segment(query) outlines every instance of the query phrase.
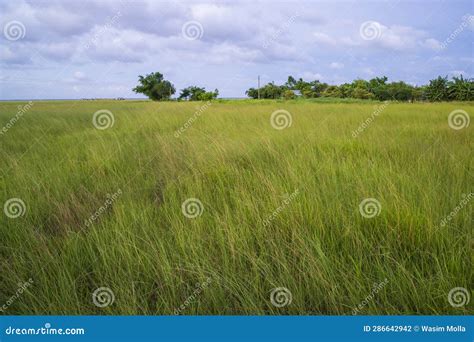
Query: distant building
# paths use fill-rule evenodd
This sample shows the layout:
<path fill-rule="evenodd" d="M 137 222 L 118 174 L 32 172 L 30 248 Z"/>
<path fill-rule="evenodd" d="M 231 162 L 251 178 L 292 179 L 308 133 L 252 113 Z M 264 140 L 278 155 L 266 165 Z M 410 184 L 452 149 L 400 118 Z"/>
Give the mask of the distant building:
<path fill-rule="evenodd" d="M 289 89 L 294 93 L 296 97 L 301 97 L 303 96 L 300 90 L 293 89 Z"/>

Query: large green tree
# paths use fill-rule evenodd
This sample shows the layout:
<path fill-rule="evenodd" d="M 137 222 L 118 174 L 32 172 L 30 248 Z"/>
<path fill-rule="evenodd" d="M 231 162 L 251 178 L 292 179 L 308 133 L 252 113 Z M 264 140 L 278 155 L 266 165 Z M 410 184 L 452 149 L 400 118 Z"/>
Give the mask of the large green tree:
<path fill-rule="evenodd" d="M 444 77 L 439 76 L 438 78 L 432 80 L 431 79 L 429 84 L 426 88 L 426 94 L 427 98 L 431 101 L 444 101 L 448 100 L 448 81 L 447 77 L 442 78 Z"/>
<path fill-rule="evenodd" d="M 462 75 L 459 77 L 453 77 L 452 81 L 448 82 L 448 97 L 450 100 L 465 101 L 474 101 L 474 84 L 473 79 L 465 79 Z"/>
<path fill-rule="evenodd" d="M 145 76 L 139 76 L 139 85 L 132 89 L 136 93 L 140 93 L 145 95 L 154 101 L 167 100 L 176 92 L 175 88 L 172 83 L 164 79 L 163 75 L 159 72 L 155 72 L 149 74 Z"/>

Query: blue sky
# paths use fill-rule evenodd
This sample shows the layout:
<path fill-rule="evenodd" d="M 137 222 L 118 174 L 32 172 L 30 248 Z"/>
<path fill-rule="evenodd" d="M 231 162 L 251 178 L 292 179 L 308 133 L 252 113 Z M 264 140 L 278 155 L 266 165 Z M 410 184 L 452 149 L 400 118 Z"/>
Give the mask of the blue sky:
<path fill-rule="evenodd" d="M 403 80 L 413 84 L 422 84 L 439 75 L 460 75 L 473 78 L 473 47 L 474 19 L 473 1 L 255 1 L 145 1 L 117 0 L 73 1 L 62 0 L 14 1 L 0 0 L 0 23 L 2 30 L 0 37 L 0 99 L 88 98 L 97 97 L 139 97 L 130 90 L 136 85 L 138 75 L 160 70 L 179 90 L 189 85 L 204 86 L 209 89 L 218 88 L 223 97 L 243 97 L 246 89 L 256 86 L 257 75 L 261 75 L 262 82 L 284 82 L 288 75 L 338 84 L 361 78 L 367 79 L 385 74 L 391 80 Z"/>

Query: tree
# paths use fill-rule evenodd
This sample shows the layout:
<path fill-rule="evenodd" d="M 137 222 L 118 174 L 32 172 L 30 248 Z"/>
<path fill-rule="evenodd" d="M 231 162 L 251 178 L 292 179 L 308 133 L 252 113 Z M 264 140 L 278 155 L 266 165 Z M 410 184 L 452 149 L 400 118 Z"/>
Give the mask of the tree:
<path fill-rule="evenodd" d="M 402 81 L 398 82 L 393 82 L 387 85 L 387 89 L 391 99 L 398 101 L 411 101 L 413 97 L 413 86 L 410 85 Z"/>
<path fill-rule="evenodd" d="M 426 86 L 421 86 L 423 87 L 413 87 L 412 92 L 412 97 L 414 101 L 422 101 L 426 100 L 425 96 L 426 90 Z"/>
<path fill-rule="evenodd" d="M 181 90 L 180 94 L 179 99 L 183 99 L 193 101 L 198 101 L 211 100 L 217 98 L 219 92 L 216 88 L 214 92 L 206 92 L 206 91 L 204 87 L 191 86 Z"/>
<path fill-rule="evenodd" d="M 369 81 L 368 86 L 368 90 L 372 93 L 373 93 L 376 99 L 381 101 L 385 101 L 390 99 L 389 87 L 387 84 L 388 77 L 384 76 L 382 77 L 377 77 L 370 80 Z"/>
<path fill-rule="evenodd" d="M 253 88 L 249 88 L 245 93 L 248 97 L 255 99 L 259 98 L 258 97 L 258 89 Z"/>
<path fill-rule="evenodd" d="M 282 97 L 284 91 L 288 89 L 285 85 L 281 86 L 276 85 L 272 82 L 271 82 L 260 88 L 260 97 L 264 99 L 277 99 Z M 258 90 L 254 88 L 251 88 L 246 91 L 247 96 L 248 96 L 255 99 L 258 98 Z"/>
<path fill-rule="evenodd" d="M 294 77 L 290 76 L 288 76 L 288 79 L 285 85 L 287 87 L 290 89 L 294 89 L 296 85 L 297 82 L 296 81 Z"/>
<path fill-rule="evenodd" d="M 179 99 L 184 99 L 188 100 L 191 95 L 191 92 L 190 87 L 188 87 L 183 89 L 182 89 L 178 98 Z"/>
<path fill-rule="evenodd" d="M 352 85 L 348 83 L 344 83 L 338 87 L 341 93 L 342 98 L 348 98 L 352 97 L 352 92 L 353 90 Z"/>
<path fill-rule="evenodd" d="M 465 101 L 470 101 L 474 100 L 474 81 L 471 79 L 464 79 L 462 75 L 459 77 L 453 77 L 452 81 L 448 82 L 448 97 L 450 100 Z"/>
<path fill-rule="evenodd" d="M 340 98 L 342 97 L 342 93 L 339 87 L 332 85 L 330 86 L 328 86 L 321 95 L 323 97 L 333 97 Z"/>
<path fill-rule="evenodd" d="M 433 80 L 430 80 L 430 82 L 426 89 L 426 94 L 427 98 L 431 101 L 444 101 L 448 100 L 448 82 L 447 77 L 442 78 L 444 77 L 439 76 L 439 77 Z"/>
<path fill-rule="evenodd" d="M 214 92 L 208 92 L 200 93 L 198 97 L 199 100 L 204 101 L 209 101 L 213 99 L 216 99 L 219 93 L 218 89 L 215 89 Z"/>
<path fill-rule="evenodd" d="M 284 91 L 283 96 L 286 100 L 295 99 L 296 97 L 295 93 L 291 90 L 290 91 L 289 89 Z"/>
<path fill-rule="evenodd" d="M 329 85 L 318 80 L 307 82 L 301 78 L 297 79 L 289 75 L 287 81 L 282 85 L 277 85 L 272 82 L 260 88 L 260 92 L 261 98 L 269 99 L 286 98 L 284 99 L 292 98 L 294 93 L 300 92 L 304 98 L 329 97 L 367 99 L 375 99 L 381 101 L 386 101 L 390 100 L 399 101 L 448 101 L 452 100 L 461 101 L 474 101 L 474 79 L 466 79 L 462 76 L 454 77 L 450 80 L 446 77 L 439 77 L 430 81 L 429 85 L 415 86 L 409 84 L 402 81 L 390 82 L 389 84 L 387 76 L 376 77 L 368 81 L 361 79 L 357 79 L 350 83 L 345 83 L 338 86 L 334 85 Z M 252 98 L 258 98 L 258 89 L 251 88 L 246 91 L 247 95 Z"/>
<path fill-rule="evenodd" d="M 366 89 L 362 87 L 355 87 L 352 92 L 352 96 L 351 97 L 358 99 L 373 99 L 374 97 L 374 95 Z"/>
<path fill-rule="evenodd" d="M 147 96 L 152 100 L 157 101 L 164 100 L 168 100 L 176 91 L 172 83 L 164 79 L 162 74 L 158 72 L 154 72 L 147 75 L 145 77 L 140 75 L 139 78 L 139 85 L 132 89 L 136 93 L 141 93 Z"/>

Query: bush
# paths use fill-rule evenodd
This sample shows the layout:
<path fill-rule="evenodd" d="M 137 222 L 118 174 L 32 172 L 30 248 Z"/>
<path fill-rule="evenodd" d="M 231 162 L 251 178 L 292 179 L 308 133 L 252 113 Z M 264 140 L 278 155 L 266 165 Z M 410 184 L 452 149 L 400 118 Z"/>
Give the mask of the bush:
<path fill-rule="evenodd" d="M 284 90 L 283 96 L 286 100 L 295 99 L 296 97 L 295 93 L 291 90 L 286 90 L 285 92 Z"/>

